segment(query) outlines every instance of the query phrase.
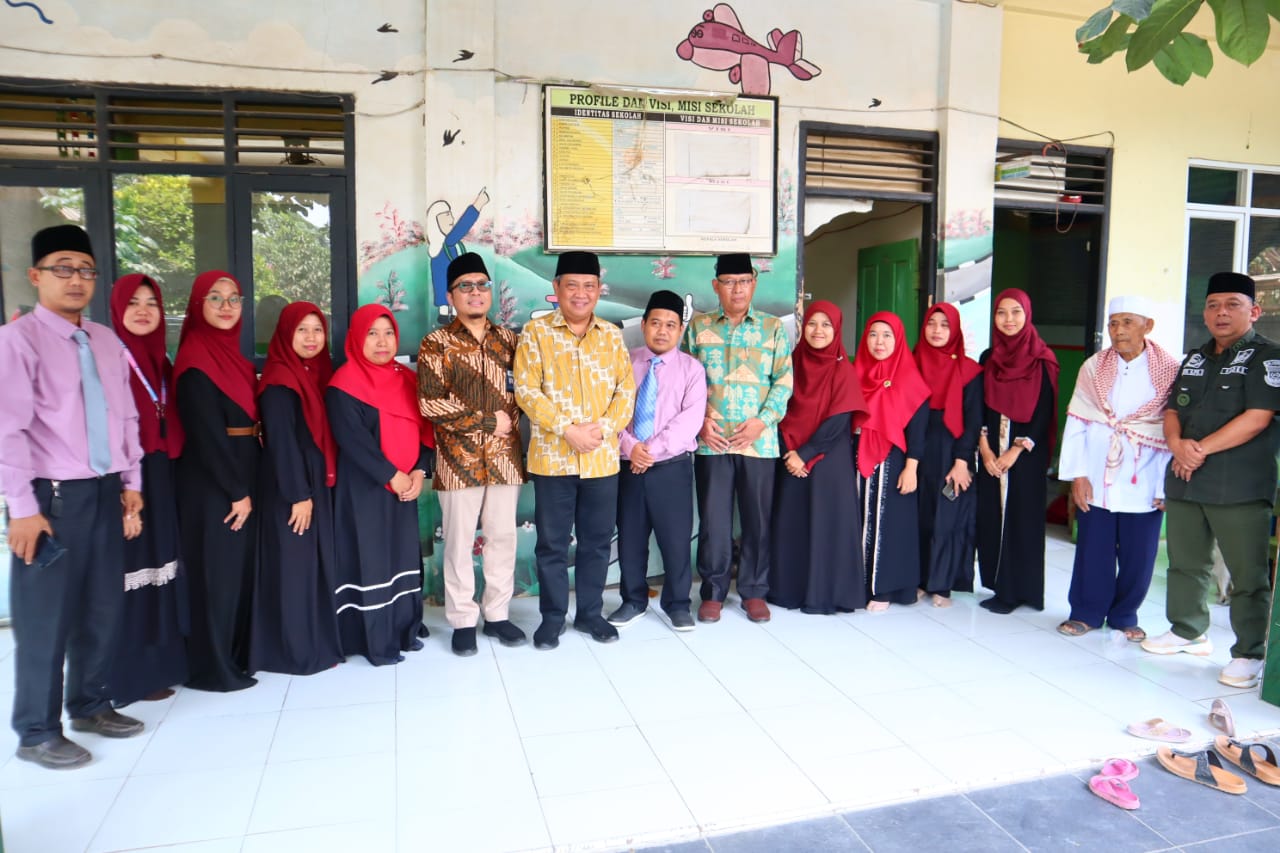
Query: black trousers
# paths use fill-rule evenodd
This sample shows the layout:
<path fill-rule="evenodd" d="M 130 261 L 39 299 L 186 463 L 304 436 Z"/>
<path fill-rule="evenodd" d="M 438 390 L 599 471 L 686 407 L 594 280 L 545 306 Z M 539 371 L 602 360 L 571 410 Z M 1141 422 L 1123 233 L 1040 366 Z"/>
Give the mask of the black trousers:
<path fill-rule="evenodd" d="M 737 590 L 742 599 L 763 598 L 767 596 L 770 546 L 769 530 L 777 459 L 750 457 L 739 454 L 695 455 L 695 474 L 700 525 L 697 558 L 702 600 L 723 602 L 728 594 L 733 549 L 733 509 L 736 501 L 741 527 L 741 545 L 738 562 Z"/>
<path fill-rule="evenodd" d="M 654 535 L 663 560 L 664 580 L 661 595 L 661 607 L 668 612 L 689 608 L 692 577 L 691 550 L 693 508 L 693 462 L 690 454 L 683 455 L 654 465 L 642 474 L 631 473 L 629 462 L 623 461 L 619 477 L 617 511 L 618 551 L 621 599 L 645 610 L 648 604 L 647 575 L 650 533 Z"/>
<path fill-rule="evenodd" d="M 61 506 L 55 518 L 51 510 L 52 484 L 43 478 L 33 481 L 40 510 L 49 520 L 56 538 L 68 552 L 44 570 L 26 564 L 16 556 L 12 557 L 10 592 L 15 649 L 15 689 L 12 723 L 22 746 L 36 746 L 61 734 L 61 708 L 64 690 L 63 668 L 66 661 L 65 704 L 70 718 L 87 718 L 111 707 L 109 676 L 125 602 L 123 578 L 123 534 L 120 475 L 115 474 L 93 479 L 60 481 Z"/>
<path fill-rule="evenodd" d="M 564 623 L 567 614 L 569 593 L 568 576 L 570 533 L 576 533 L 577 541 L 574 558 L 575 591 L 577 596 L 576 617 L 580 619 L 600 618 L 602 614 L 602 595 L 608 570 L 617 503 L 618 477 L 582 478 L 575 476 L 552 476 L 531 474 L 535 492 L 535 523 L 537 530 L 535 553 L 540 593 L 540 610 L 545 621 Z"/>

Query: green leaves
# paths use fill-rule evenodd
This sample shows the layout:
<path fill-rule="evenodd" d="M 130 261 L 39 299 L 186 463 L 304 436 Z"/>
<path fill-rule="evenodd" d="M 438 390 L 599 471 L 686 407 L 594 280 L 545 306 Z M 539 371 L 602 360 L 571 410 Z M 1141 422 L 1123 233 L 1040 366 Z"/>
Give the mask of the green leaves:
<path fill-rule="evenodd" d="M 1156 55 L 1153 61 L 1155 66 L 1165 78 L 1180 86 L 1186 83 L 1193 73 L 1204 78 L 1213 67 L 1213 55 L 1206 40 L 1192 34 L 1182 33 Z"/>
<path fill-rule="evenodd" d="M 1153 60 L 1157 54 L 1174 40 L 1190 22 L 1203 4 L 1204 0 L 1156 0 L 1152 7 L 1150 15 L 1138 25 L 1133 34 L 1126 52 L 1126 67 L 1131 72 L 1137 70 Z"/>
<path fill-rule="evenodd" d="M 1251 64 L 1264 54 L 1269 34 L 1268 0 L 1207 0 L 1215 15 L 1215 35 L 1219 46 L 1225 55 L 1247 66 Z"/>
<path fill-rule="evenodd" d="M 1127 49 L 1130 39 L 1129 29 L 1134 25 L 1135 21 L 1126 15 L 1119 15 L 1101 36 L 1079 45 L 1079 51 L 1088 55 L 1088 64 L 1099 64 L 1117 52 Z"/>
<path fill-rule="evenodd" d="M 1091 40 L 1102 34 L 1111 20 L 1113 13 L 1112 7 L 1107 7 L 1093 14 L 1075 33 L 1076 40 L 1079 45 Z"/>

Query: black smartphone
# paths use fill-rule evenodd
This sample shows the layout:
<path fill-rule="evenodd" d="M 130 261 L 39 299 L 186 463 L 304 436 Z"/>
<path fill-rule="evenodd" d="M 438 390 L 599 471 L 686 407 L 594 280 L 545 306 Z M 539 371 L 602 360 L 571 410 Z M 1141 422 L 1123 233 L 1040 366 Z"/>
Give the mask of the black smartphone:
<path fill-rule="evenodd" d="M 946 479 L 940 493 L 949 501 L 954 501 L 958 498 L 958 494 L 952 481 Z"/>
<path fill-rule="evenodd" d="M 45 569 L 52 565 L 65 555 L 66 549 L 51 534 L 41 533 L 38 540 L 35 558 L 32 565 L 39 570 Z"/>

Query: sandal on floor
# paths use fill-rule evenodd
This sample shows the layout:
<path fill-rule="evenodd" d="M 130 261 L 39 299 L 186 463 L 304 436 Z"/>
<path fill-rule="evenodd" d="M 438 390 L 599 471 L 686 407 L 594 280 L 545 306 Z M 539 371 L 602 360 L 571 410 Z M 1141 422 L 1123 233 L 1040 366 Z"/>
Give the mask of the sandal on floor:
<path fill-rule="evenodd" d="M 1264 783 L 1273 786 L 1280 786 L 1280 771 L 1275 752 L 1270 744 L 1259 741 L 1246 743 L 1237 741 L 1226 736 L 1217 736 L 1214 742 L 1214 749 L 1232 763 Z"/>
<path fill-rule="evenodd" d="M 1177 776 L 1226 793 L 1238 795 L 1243 794 L 1247 791 L 1247 786 L 1243 778 L 1223 768 L 1221 760 L 1215 752 L 1204 750 L 1194 753 L 1186 753 L 1175 751 L 1168 747 L 1159 747 L 1156 753 L 1157 760 L 1165 769 Z"/>
<path fill-rule="evenodd" d="M 1171 725 L 1161 718 L 1154 718 L 1150 720 L 1129 724 L 1127 728 L 1128 733 L 1141 738 L 1172 743 L 1182 743 L 1190 740 L 1192 734 L 1189 730 Z"/>
<path fill-rule="evenodd" d="M 1126 781 L 1113 776 L 1099 774 L 1092 777 L 1088 783 L 1089 790 L 1096 795 L 1108 802 L 1122 809 L 1131 810 L 1140 808 L 1140 801 L 1130 788 Z"/>
<path fill-rule="evenodd" d="M 1224 700 L 1219 698 L 1213 701 L 1208 717 L 1211 725 L 1223 732 L 1229 737 L 1234 737 L 1235 730 L 1232 713 Z"/>
<path fill-rule="evenodd" d="M 1120 781 L 1127 782 L 1136 778 L 1140 772 L 1138 765 L 1129 759 L 1121 758 L 1110 758 L 1104 762 L 1097 775 L 1116 779 Z"/>
<path fill-rule="evenodd" d="M 1066 636 L 1079 637 L 1095 629 L 1080 620 L 1065 620 L 1057 626 L 1057 631 Z"/>
<path fill-rule="evenodd" d="M 1138 626 L 1132 626 L 1126 628 L 1120 629 L 1127 641 L 1134 643 L 1139 643 L 1147 639 L 1147 634 L 1144 629 Z"/>
<path fill-rule="evenodd" d="M 867 611 L 873 613 L 880 613 L 888 611 L 890 609 L 891 603 L 889 602 L 872 600 L 867 606 Z"/>

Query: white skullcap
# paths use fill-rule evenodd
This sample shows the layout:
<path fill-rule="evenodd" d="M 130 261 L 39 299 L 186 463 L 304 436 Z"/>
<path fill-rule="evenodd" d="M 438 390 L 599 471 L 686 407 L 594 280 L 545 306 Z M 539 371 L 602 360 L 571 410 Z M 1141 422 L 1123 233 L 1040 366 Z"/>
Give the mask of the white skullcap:
<path fill-rule="evenodd" d="M 1116 296 L 1110 300 L 1108 310 L 1108 317 L 1122 313 L 1130 313 L 1149 319 L 1153 317 L 1152 305 L 1146 297 L 1136 295 Z"/>

